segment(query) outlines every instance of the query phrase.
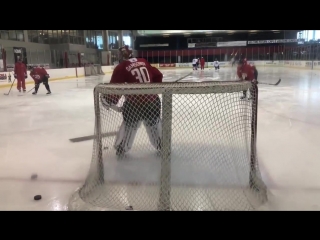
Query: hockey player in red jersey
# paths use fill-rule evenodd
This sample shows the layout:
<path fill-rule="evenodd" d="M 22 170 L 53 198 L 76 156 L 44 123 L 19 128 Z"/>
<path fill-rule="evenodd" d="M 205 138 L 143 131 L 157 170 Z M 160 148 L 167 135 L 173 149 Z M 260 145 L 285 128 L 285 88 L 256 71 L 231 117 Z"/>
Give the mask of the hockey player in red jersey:
<path fill-rule="evenodd" d="M 204 70 L 205 61 L 203 57 L 201 57 L 200 62 L 201 70 Z"/>
<path fill-rule="evenodd" d="M 37 94 L 40 84 L 42 83 L 44 84 L 47 91 L 47 95 L 51 94 L 50 87 L 48 83 L 49 75 L 45 69 L 44 68 L 36 67 L 30 67 L 30 75 L 33 79 L 35 83 L 35 91 L 31 94 L 35 95 Z"/>
<path fill-rule="evenodd" d="M 237 68 L 237 74 L 241 81 L 242 80 L 251 81 L 256 83 L 257 85 L 258 72 L 255 66 L 250 66 L 252 65 L 248 64 L 246 58 L 240 58 Z M 241 99 L 245 99 L 247 96 L 247 90 L 242 92 L 244 94 L 241 98 Z M 249 97 L 248 99 L 250 99 Z"/>
<path fill-rule="evenodd" d="M 161 150 L 161 118 L 160 120 L 161 104 L 158 94 L 149 94 L 147 95 L 126 95 L 122 108 L 123 120 L 116 138 L 115 145 L 117 155 L 122 157 L 127 152 L 131 149 L 136 134 L 142 122 L 144 123 L 151 143 L 157 150 Z M 132 58 L 132 50 L 127 45 L 119 49 L 122 60 L 115 68 L 111 77 L 110 83 L 143 83 L 147 84 L 152 83 L 162 83 L 163 74 L 156 68 L 151 66 L 149 62 L 142 58 Z M 102 104 L 108 109 L 112 105 L 116 105 L 121 97 L 118 95 L 105 95 L 101 97 Z"/>
<path fill-rule="evenodd" d="M 27 71 L 26 66 L 22 61 L 20 57 L 18 57 L 18 61 L 15 63 L 14 72 L 14 76 L 17 80 L 17 88 L 20 93 L 21 91 L 21 86 L 22 88 L 24 93 L 26 91 L 25 80 L 27 77 Z"/>

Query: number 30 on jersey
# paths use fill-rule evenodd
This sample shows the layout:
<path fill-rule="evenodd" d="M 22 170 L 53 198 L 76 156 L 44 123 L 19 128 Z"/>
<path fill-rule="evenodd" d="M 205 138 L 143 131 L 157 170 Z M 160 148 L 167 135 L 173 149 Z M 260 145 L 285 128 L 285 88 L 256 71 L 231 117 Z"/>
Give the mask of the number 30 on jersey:
<path fill-rule="evenodd" d="M 137 80 L 141 83 L 150 83 L 150 79 L 148 71 L 146 67 L 138 67 L 140 68 L 135 68 L 131 70 L 131 74 L 136 77 Z"/>

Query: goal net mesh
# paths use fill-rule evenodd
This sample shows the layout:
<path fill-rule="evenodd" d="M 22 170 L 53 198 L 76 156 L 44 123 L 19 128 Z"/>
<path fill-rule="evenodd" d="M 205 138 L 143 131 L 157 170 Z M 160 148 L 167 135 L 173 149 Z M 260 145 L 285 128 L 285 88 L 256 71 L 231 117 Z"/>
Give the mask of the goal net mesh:
<path fill-rule="evenodd" d="M 69 210 L 158 210 L 162 211 L 171 210 L 253 210 L 257 208 L 267 200 L 267 189 L 261 178 L 256 153 L 258 87 L 250 82 L 231 82 L 169 83 L 153 84 L 101 84 L 96 86 L 94 90 L 95 124 L 95 138 L 93 144 L 93 151 L 91 166 L 85 182 L 71 197 L 68 206 Z M 125 96 L 126 100 L 135 96 L 145 99 L 146 95 L 154 94 L 159 97 L 161 105 L 159 112 L 161 118 L 159 126 L 161 140 L 159 149 L 151 143 L 152 139 L 148 134 L 147 129 L 152 124 L 149 120 L 156 119 L 154 108 L 145 102 L 138 104 L 123 104 L 123 113 L 105 107 L 101 98 L 109 95 Z M 126 125 L 126 129 L 137 130 L 131 149 L 123 155 L 117 155 L 116 146 L 116 135 L 122 123 Z M 252 100 L 239 100 L 246 89 Z M 125 136 L 135 134 L 131 132 Z M 140 125 L 136 122 L 141 119 Z"/>

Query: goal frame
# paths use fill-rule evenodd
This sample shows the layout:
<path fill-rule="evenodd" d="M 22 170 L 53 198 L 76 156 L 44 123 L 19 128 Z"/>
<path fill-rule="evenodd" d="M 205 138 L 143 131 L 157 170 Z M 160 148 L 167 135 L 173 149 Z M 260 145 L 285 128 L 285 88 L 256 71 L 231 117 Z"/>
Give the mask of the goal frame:
<path fill-rule="evenodd" d="M 251 146 L 250 151 L 250 163 L 249 186 L 252 190 L 265 193 L 266 197 L 266 189 L 259 188 L 259 184 L 255 184 L 259 179 L 257 176 L 257 153 L 256 149 L 257 135 L 258 98 L 258 88 L 257 84 L 246 81 L 225 81 L 221 82 L 208 82 L 190 83 L 194 88 L 194 92 L 184 91 L 178 87 L 180 83 L 162 83 L 158 89 L 157 94 L 162 94 L 162 118 L 167 120 L 162 122 L 162 143 L 160 189 L 158 209 L 160 211 L 171 211 L 171 205 L 170 197 L 171 187 L 171 151 L 172 117 L 172 98 L 174 94 L 200 94 L 223 93 L 242 91 L 249 90 L 252 96 L 254 96 L 251 100 L 252 102 L 251 137 L 250 142 Z M 151 84 L 99 84 L 93 89 L 94 98 L 95 116 L 96 140 L 99 146 L 94 149 L 98 158 L 97 170 L 100 181 L 104 182 L 104 167 L 102 153 L 103 153 L 102 144 L 102 138 L 103 138 L 101 125 L 100 100 L 100 94 L 123 94 L 124 88 L 127 94 L 140 94 L 138 93 L 148 94 L 155 93 L 154 88 L 152 88 Z M 183 83 L 185 87 L 189 83 Z"/>

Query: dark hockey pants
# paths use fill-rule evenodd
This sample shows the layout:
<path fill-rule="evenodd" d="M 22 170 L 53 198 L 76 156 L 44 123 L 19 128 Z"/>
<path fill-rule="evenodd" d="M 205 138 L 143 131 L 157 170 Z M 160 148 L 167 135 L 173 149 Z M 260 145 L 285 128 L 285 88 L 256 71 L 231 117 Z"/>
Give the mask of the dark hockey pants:
<path fill-rule="evenodd" d="M 48 83 L 48 79 L 45 75 L 42 80 L 41 80 L 37 83 L 35 85 L 35 92 L 37 92 L 39 88 L 41 83 L 43 83 L 45 87 L 48 92 L 52 92 L 50 91 L 50 87 Z"/>

